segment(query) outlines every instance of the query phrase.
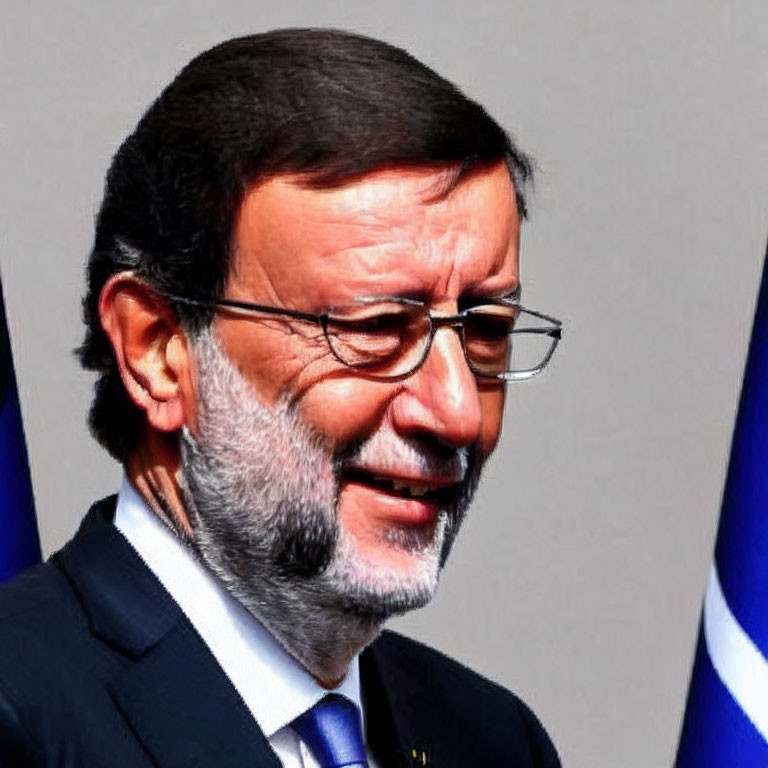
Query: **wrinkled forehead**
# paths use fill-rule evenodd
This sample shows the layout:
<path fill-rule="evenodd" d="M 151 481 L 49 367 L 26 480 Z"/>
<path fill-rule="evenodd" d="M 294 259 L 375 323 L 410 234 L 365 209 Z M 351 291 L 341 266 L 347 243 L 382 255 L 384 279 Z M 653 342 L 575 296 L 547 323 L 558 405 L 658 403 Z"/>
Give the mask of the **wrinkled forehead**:
<path fill-rule="evenodd" d="M 243 296 L 294 303 L 299 299 L 289 287 L 294 284 L 319 297 L 345 299 L 360 295 L 447 294 L 468 290 L 483 282 L 516 281 L 519 226 L 513 186 L 504 162 L 460 175 L 457 166 L 433 168 L 402 168 L 377 171 L 340 187 L 313 190 L 301 177 L 285 175 L 274 177 L 249 189 L 241 206 L 235 230 L 236 248 L 228 287 Z"/>

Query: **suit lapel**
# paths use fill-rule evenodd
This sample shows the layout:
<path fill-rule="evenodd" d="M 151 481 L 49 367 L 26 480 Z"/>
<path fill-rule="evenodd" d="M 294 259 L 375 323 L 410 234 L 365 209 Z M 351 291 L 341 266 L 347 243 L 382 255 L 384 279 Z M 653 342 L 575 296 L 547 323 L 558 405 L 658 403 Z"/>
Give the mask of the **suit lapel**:
<path fill-rule="evenodd" d="M 400 768 L 464 768 L 477 763 L 459 717 L 454 723 L 445 721 L 446 708 L 434 701 L 436 687 L 431 681 L 433 670 L 426 657 L 410 658 L 393 642 L 391 633 L 384 632 L 380 638 L 361 655 L 361 678 L 366 716 L 367 740 L 375 757 L 385 766 L 396 766 Z M 457 690 L 454 695 L 460 697 L 463 691 Z"/>
<path fill-rule="evenodd" d="M 158 766 L 165 768 L 191 768 L 197 766 L 246 766 L 279 768 L 280 763 L 256 723 L 206 647 L 186 620 L 171 629 L 149 652 L 111 683 L 110 690 L 120 710 Z"/>
<path fill-rule="evenodd" d="M 55 557 L 77 591 L 93 634 L 125 656 L 125 665 L 107 686 L 119 710 L 158 768 L 180 768 L 184 766 L 247 766 L 277 768 L 281 765 L 247 708 L 183 613 L 123 537 L 111 525 L 115 504 L 114 497 L 94 505 L 74 539 Z"/>
<path fill-rule="evenodd" d="M 434 707 L 430 706 L 428 684 L 429 670 L 422 667 L 414 668 L 392 656 L 384 635 L 361 655 L 361 679 L 366 712 L 367 740 L 374 755 L 383 765 L 401 768 L 449 768 L 453 766 L 465 768 L 467 764 L 455 759 L 451 750 L 442 749 L 446 735 L 446 726 L 438 721 Z"/>

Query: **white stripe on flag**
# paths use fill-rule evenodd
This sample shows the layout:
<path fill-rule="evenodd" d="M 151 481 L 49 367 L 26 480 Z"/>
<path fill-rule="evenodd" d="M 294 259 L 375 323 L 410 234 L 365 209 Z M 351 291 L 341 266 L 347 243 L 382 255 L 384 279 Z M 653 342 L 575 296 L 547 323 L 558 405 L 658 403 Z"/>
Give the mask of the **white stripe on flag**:
<path fill-rule="evenodd" d="M 732 614 L 723 594 L 715 563 L 712 564 L 704 603 L 704 633 L 709 656 L 719 677 L 738 704 L 766 741 L 768 741 L 768 662 Z"/>

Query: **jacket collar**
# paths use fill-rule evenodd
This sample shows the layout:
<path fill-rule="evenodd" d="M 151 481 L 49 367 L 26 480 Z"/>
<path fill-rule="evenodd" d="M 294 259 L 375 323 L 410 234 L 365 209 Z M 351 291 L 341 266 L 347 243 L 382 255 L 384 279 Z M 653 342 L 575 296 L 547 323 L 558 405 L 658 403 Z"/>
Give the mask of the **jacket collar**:
<path fill-rule="evenodd" d="M 466 717 L 461 715 L 464 696 L 475 705 L 480 700 L 463 686 L 464 676 L 452 675 L 445 664 L 437 664 L 438 654 L 386 630 L 361 656 L 361 680 L 367 715 L 368 741 L 374 753 L 384 766 L 403 768 L 463 768 L 487 763 L 476 751 L 477 740 L 470 733 Z M 502 755 L 487 764 L 510 764 L 511 754 Z"/>
<path fill-rule="evenodd" d="M 247 765 L 279 768 L 280 762 L 240 698 L 180 609 L 112 524 L 115 507 L 115 496 L 94 504 L 73 540 L 54 557 L 71 581 L 82 604 L 93 635 L 126 657 L 122 669 L 107 685 L 115 703 L 136 736 L 160 768 L 179 768 L 198 765 L 235 766 Z"/>
<path fill-rule="evenodd" d="M 94 504 L 87 514 L 74 538 L 53 557 L 69 577 L 81 601 L 92 632 L 106 643 L 131 656 L 138 656 L 146 652 L 168 632 L 181 618 L 181 611 L 149 569 L 144 564 L 126 540 L 112 525 L 117 497 L 112 496 Z"/>

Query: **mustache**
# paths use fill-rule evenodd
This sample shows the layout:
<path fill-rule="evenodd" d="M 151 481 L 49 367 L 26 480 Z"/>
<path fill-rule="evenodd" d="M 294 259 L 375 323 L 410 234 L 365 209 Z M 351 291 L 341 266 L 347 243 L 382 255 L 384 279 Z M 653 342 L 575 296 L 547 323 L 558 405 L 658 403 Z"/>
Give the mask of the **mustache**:
<path fill-rule="evenodd" d="M 413 478 L 439 478 L 444 481 L 457 484 L 463 483 L 469 473 L 474 451 L 468 447 L 450 448 L 428 439 L 402 436 L 389 430 L 380 429 L 365 439 L 351 443 L 335 454 L 334 462 L 337 478 L 346 471 L 358 469 Z"/>

